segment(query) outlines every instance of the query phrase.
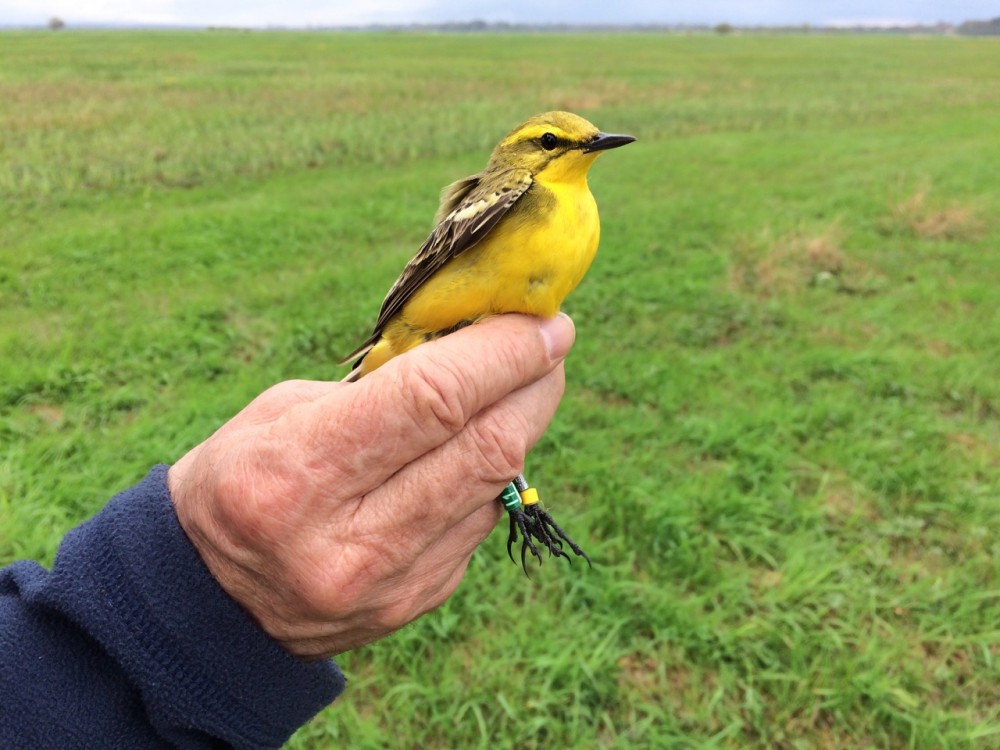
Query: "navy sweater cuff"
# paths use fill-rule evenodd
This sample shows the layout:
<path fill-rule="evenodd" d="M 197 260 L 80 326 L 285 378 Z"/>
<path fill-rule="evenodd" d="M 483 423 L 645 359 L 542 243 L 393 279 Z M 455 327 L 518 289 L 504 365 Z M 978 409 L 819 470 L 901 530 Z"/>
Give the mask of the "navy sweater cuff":
<path fill-rule="evenodd" d="M 157 735 L 178 745 L 200 746 L 208 736 L 238 747 L 255 748 L 277 747 L 344 689 L 344 677 L 332 661 L 304 663 L 283 650 L 221 589 L 180 527 L 166 484 L 167 466 L 156 466 L 141 483 L 115 497 L 98 515 L 69 533 L 60 548 L 52 573 L 31 587 L 34 604 L 59 611 L 101 645 L 139 694 L 145 714 Z"/>

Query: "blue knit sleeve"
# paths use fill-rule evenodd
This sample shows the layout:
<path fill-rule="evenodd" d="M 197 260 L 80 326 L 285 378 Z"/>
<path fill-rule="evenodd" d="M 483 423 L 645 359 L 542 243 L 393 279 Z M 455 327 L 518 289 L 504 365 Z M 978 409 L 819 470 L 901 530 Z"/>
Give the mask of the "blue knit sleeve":
<path fill-rule="evenodd" d="M 99 514 L 65 535 L 51 573 L 33 562 L 18 562 L 0 570 L 0 747 L 10 749 L 91 747 L 276 748 L 344 689 L 344 677 L 332 661 L 305 663 L 293 657 L 262 631 L 218 585 L 181 529 L 167 490 L 165 466 L 158 466 L 139 484 L 115 497 Z"/>

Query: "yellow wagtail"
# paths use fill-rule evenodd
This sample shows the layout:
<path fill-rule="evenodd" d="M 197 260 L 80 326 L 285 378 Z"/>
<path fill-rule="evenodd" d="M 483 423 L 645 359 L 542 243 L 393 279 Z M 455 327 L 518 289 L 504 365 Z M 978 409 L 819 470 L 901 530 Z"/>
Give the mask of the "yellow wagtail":
<path fill-rule="evenodd" d="M 601 152 L 633 142 L 634 136 L 602 133 L 589 121 L 569 112 L 549 112 L 529 118 L 498 143 L 484 171 L 456 182 L 443 189 L 434 229 L 387 294 L 371 336 L 341 363 L 357 358 L 346 381 L 354 381 L 378 368 L 392 357 L 491 315 L 512 312 L 549 317 L 556 315 L 564 299 L 580 282 L 597 252 L 600 230 L 598 210 L 587 183 L 587 171 Z M 536 494 L 519 474 L 500 497 L 510 516 L 509 555 L 519 530 L 523 538 L 521 560 L 524 567 L 526 551 L 542 562 L 533 539 L 543 544 L 552 555 L 566 557 L 563 542 L 576 554 L 590 560 L 539 505 Z"/>

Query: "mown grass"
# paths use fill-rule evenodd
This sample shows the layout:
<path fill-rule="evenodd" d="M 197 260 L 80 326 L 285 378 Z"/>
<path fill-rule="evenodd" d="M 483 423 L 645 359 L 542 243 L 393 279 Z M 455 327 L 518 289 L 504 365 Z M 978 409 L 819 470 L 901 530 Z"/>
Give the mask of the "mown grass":
<path fill-rule="evenodd" d="M 270 383 L 289 377 L 336 378 L 335 361 L 365 334 L 387 285 L 426 234 L 440 185 L 480 168 L 493 142 L 522 117 L 549 108 L 570 108 L 641 141 L 600 161 L 591 179 L 603 216 L 603 249 L 585 283 L 566 304 L 579 327 L 564 405 L 527 467 L 561 520 L 595 557 L 594 571 L 548 564 L 528 581 L 506 561 L 501 530 L 481 548 L 462 587 L 447 605 L 386 641 L 342 657 L 351 681 L 347 694 L 297 735 L 291 747 L 988 748 L 1000 744 L 1000 550 L 999 191 L 1000 47 L 990 41 L 949 38 L 131 33 L 4 33 L 0 48 L 0 555 L 50 560 L 62 534 L 156 462 L 174 460 Z"/>

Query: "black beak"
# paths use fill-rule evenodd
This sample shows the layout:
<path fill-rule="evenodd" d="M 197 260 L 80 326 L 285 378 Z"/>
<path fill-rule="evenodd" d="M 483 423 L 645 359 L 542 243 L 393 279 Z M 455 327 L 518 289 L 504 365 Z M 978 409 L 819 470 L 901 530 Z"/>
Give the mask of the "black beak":
<path fill-rule="evenodd" d="M 636 140 L 635 136 L 620 134 L 610 134 L 599 132 L 588 142 L 582 145 L 582 150 L 586 153 L 608 150 L 626 145 Z"/>

